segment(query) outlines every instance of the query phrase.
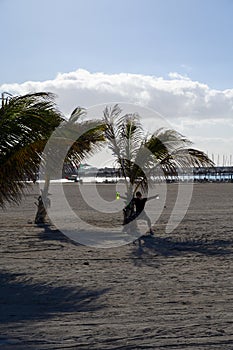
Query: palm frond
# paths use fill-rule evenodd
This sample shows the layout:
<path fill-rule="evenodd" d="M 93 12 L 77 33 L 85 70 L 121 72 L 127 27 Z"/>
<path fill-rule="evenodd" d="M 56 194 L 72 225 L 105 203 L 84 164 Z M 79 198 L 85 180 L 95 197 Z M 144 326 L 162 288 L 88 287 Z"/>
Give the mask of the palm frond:
<path fill-rule="evenodd" d="M 60 112 L 57 110 L 53 100 L 55 95 L 48 93 L 37 93 L 21 96 L 17 96 L 7 99 L 2 105 L 0 109 L 0 127 L 1 131 L 0 140 L 0 206 L 4 206 L 4 203 L 8 201 L 14 201 L 18 202 L 25 189 L 25 179 L 34 177 L 40 161 L 40 155 L 47 140 L 54 129 L 59 125 L 63 118 Z"/>
<path fill-rule="evenodd" d="M 86 110 L 83 108 L 79 106 L 75 108 L 73 112 L 72 112 L 70 117 L 68 121 L 69 122 L 72 124 L 76 123 L 81 117 L 86 115 Z"/>
<path fill-rule="evenodd" d="M 209 166 L 213 165 L 207 155 L 200 151 L 190 148 L 191 142 L 181 134 L 174 130 L 170 129 L 161 128 L 156 131 L 150 136 L 145 136 L 138 114 L 130 114 L 122 115 L 122 111 L 116 104 L 113 108 L 107 107 L 104 112 L 104 121 L 106 124 L 106 138 L 109 143 L 109 147 L 112 151 L 118 165 L 125 179 L 130 184 L 130 188 L 135 185 L 135 190 L 140 187 L 145 192 L 147 192 L 151 180 L 153 176 L 160 176 L 166 177 L 171 175 L 178 176 L 180 169 L 197 166 Z"/>

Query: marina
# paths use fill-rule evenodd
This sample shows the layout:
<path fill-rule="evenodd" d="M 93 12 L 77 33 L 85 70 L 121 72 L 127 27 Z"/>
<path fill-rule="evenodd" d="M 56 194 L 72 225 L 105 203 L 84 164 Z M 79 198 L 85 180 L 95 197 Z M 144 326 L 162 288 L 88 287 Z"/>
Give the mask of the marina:
<path fill-rule="evenodd" d="M 164 175 L 159 174 L 152 177 L 153 181 L 158 182 L 164 181 L 169 182 L 233 182 L 233 166 L 215 166 L 213 167 L 200 167 L 190 168 L 178 169 L 176 174 L 168 174 Z M 64 171 L 64 178 L 69 180 L 73 180 L 77 182 L 88 182 L 109 183 L 120 182 L 124 180 L 123 175 L 118 168 L 110 167 L 101 168 L 97 168 L 89 166 L 85 166 L 85 168 L 81 168 L 81 172 L 79 169 L 73 172 L 68 174 Z"/>

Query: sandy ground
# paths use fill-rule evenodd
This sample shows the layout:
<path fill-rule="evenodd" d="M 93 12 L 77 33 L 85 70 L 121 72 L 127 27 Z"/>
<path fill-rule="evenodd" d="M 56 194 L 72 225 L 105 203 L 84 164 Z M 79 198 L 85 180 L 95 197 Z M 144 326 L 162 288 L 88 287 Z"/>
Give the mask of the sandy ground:
<path fill-rule="evenodd" d="M 232 259 L 233 247 L 233 184 L 195 184 L 191 203 L 184 219 L 172 233 L 166 233 L 165 226 L 170 215 L 177 192 L 177 185 L 169 184 L 165 207 L 155 226 L 155 236 L 145 240 L 141 249 L 132 243 L 119 247 L 100 249 L 80 245 L 71 241 L 54 227 L 39 227 L 31 223 L 35 215 L 34 197 L 39 193 L 38 185 L 34 186 L 19 206 L 8 207 L 5 211 L 0 210 L 0 261 L 1 265 L 0 310 L 0 348 L 4 350 L 39 349 L 185 349 L 189 350 L 204 349 L 233 349 L 233 263 Z M 84 215 L 95 224 L 118 224 L 121 220 L 121 212 L 111 217 L 83 207 L 78 200 L 78 184 L 65 184 L 65 192 L 72 205 Z M 108 197 L 112 192 L 110 184 L 100 187 L 100 195 Z"/>

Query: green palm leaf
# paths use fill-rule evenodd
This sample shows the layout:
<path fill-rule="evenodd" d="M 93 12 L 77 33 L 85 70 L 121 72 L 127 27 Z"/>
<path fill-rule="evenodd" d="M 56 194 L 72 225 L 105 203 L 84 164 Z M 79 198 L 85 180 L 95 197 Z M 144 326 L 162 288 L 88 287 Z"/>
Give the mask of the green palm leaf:
<path fill-rule="evenodd" d="M 130 197 L 140 187 L 146 194 L 149 185 L 154 176 L 158 176 L 166 178 L 170 175 L 177 176 L 180 169 L 198 166 L 212 166 L 213 163 L 204 152 L 190 148 L 191 142 L 185 137 L 174 130 L 161 128 L 156 131 L 150 136 L 145 136 L 138 114 L 131 114 L 121 115 L 122 111 L 117 104 L 112 107 L 107 107 L 104 112 L 104 121 L 106 125 L 106 138 L 122 174 L 123 174 Z"/>
<path fill-rule="evenodd" d="M 2 100 L 2 106 L 0 109 L 0 128 L 1 132 L 0 137 L 0 206 L 4 206 L 6 202 L 13 201 L 18 203 L 25 188 L 25 179 L 34 177 L 40 161 L 40 155 L 45 145 L 46 141 L 54 129 L 59 125 L 63 118 L 56 108 L 53 100 L 55 95 L 44 93 L 29 94 L 22 96 L 16 96 Z"/>

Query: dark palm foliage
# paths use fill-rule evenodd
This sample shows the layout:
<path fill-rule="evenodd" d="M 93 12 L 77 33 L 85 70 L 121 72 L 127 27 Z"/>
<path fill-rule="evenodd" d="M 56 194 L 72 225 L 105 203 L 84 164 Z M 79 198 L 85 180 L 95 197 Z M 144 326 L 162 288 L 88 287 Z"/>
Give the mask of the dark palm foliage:
<path fill-rule="evenodd" d="M 101 142 L 105 140 L 104 134 L 105 126 L 102 121 L 98 120 L 89 120 L 83 121 L 82 118 L 86 116 L 86 110 L 81 107 L 77 107 L 72 113 L 68 121 L 64 121 L 58 129 L 58 136 L 57 140 L 60 142 L 67 143 L 68 148 L 70 146 L 69 150 L 65 159 L 65 161 L 74 164 L 76 168 L 79 166 L 81 161 L 86 157 L 91 155 L 98 151 L 98 149 L 102 147 L 102 143 Z M 75 142 L 72 141 L 75 140 Z"/>
<path fill-rule="evenodd" d="M 63 120 L 61 124 L 56 129 L 52 136 L 47 144 L 46 152 L 42 155 L 48 160 L 44 162 L 46 167 L 45 171 L 48 178 L 57 174 L 57 169 L 62 167 L 64 164 L 72 170 L 79 167 L 81 161 L 87 156 L 89 156 L 96 152 L 101 146 L 101 141 L 104 141 L 104 133 L 105 127 L 102 121 L 94 120 L 89 120 L 83 121 L 81 117 L 85 117 L 86 113 L 85 109 L 78 107 L 72 113 L 68 120 Z M 41 163 L 43 165 L 43 158 Z"/>
<path fill-rule="evenodd" d="M 6 202 L 19 202 L 25 187 L 24 180 L 28 178 L 33 179 L 38 168 L 40 160 L 40 155 L 52 131 L 60 124 L 63 119 L 60 113 L 56 108 L 53 101 L 53 94 L 43 92 L 8 98 L 2 101 L 2 105 L 0 109 L 0 201 L 2 208 Z"/>
<path fill-rule="evenodd" d="M 213 164 L 206 154 L 201 151 L 191 148 L 191 142 L 186 138 L 174 130 L 164 129 L 159 129 L 151 135 L 145 135 L 138 114 L 128 114 L 122 116 L 122 112 L 117 104 L 111 108 L 107 107 L 104 112 L 104 120 L 106 127 L 106 139 L 107 139 L 121 173 L 125 179 L 127 190 L 128 198 L 132 197 L 133 193 L 140 187 L 142 191 L 147 192 L 150 181 L 154 177 L 162 177 L 166 179 L 169 175 L 177 176 L 180 170 L 185 168 L 189 169 L 196 166 L 209 166 Z"/>
<path fill-rule="evenodd" d="M 54 96 L 50 93 L 41 92 L 8 98 L 2 100 L 2 105 L 0 111 L 0 207 L 4 207 L 7 202 L 19 202 L 26 187 L 25 180 L 34 178 L 40 163 L 43 163 L 43 151 L 54 130 L 58 130 L 58 136 L 55 142 L 58 150 L 61 143 L 67 143 L 67 154 L 64 162 L 76 166 L 85 156 L 93 151 L 92 146 L 98 142 L 103 140 L 103 126 L 96 122 L 81 122 L 80 117 L 85 114 L 84 109 L 80 108 L 75 109 L 68 122 L 57 109 L 54 102 Z M 46 187 L 45 195 L 47 193 L 50 179 L 48 175 L 45 187 Z M 75 135 L 81 135 L 78 140 L 74 140 Z M 54 167 L 58 166 L 55 162 Z M 59 159 L 58 156 L 53 159 Z"/>
<path fill-rule="evenodd" d="M 73 111 L 68 121 L 64 119 L 61 124 L 56 129 L 46 144 L 46 148 L 42 155 L 42 158 L 40 170 L 44 174 L 45 184 L 42 192 L 38 199 L 38 208 L 35 220 L 35 223 L 40 224 L 46 223 L 46 210 L 50 202 L 48 199 L 49 186 L 51 177 L 58 177 L 62 176 L 62 169 L 65 163 L 67 169 L 68 166 L 71 171 L 79 167 L 81 161 L 88 155 L 90 155 L 95 152 L 101 147 L 101 143 L 104 139 L 104 134 L 105 126 L 99 121 L 82 121 L 80 117 L 85 116 L 86 112 L 83 108 L 79 107 Z"/>

